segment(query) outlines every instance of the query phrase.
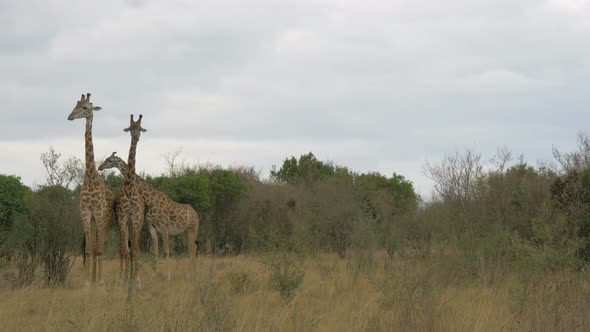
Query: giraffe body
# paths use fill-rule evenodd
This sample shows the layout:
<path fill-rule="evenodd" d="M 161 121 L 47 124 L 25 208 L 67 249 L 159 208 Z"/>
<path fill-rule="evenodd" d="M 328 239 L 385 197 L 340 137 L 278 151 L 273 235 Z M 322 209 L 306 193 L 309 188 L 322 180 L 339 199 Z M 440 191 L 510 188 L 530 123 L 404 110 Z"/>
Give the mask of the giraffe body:
<path fill-rule="evenodd" d="M 127 224 L 127 219 L 122 217 L 126 214 L 126 208 L 123 207 L 124 195 L 122 189 L 115 198 L 114 203 L 114 210 L 117 217 L 117 225 L 119 230 L 120 248 L 120 261 L 119 284 L 121 287 L 123 282 L 129 278 L 129 272 L 130 274 L 129 265 L 130 256 L 129 239 L 129 228 Z"/>
<path fill-rule="evenodd" d="M 128 158 L 128 168 L 124 175 L 124 181 L 121 193 L 117 199 L 117 219 L 120 232 L 121 244 L 121 253 L 129 253 L 130 256 L 121 258 L 121 263 L 122 273 L 125 273 L 125 280 L 130 275 L 132 280 L 135 279 L 138 288 L 141 288 L 140 280 L 138 274 L 138 270 L 139 242 L 140 232 L 144 222 L 144 201 L 140 191 L 135 169 L 137 145 L 142 131 L 147 131 L 141 127 L 142 114 L 137 121 L 133 121 L 133 115 L 131 115 L 130 126 L 123 130 L 131 133 L 131 143 Z M 132 247 L 128 248 L 127 242 L 129 238 Z"/>
<path fill-rule="evenodd" d="M 89 100 L 91 94 L 88 93 L 79 100 L 69 116 L 68 120 L 86 118 L 85 143 L 85 169 L 83 182 L 80 194 L 80 211 L 85 240 L 86 244 L 85 249 L 85 255 L 92 258 L 91 263 L 85 265 L 86 273 L 85 287 L 90 286 L 90 280 L 94 284 L 97 280 L 100 285 L 104 285 L 102 274 L 102 255 L 104 252 L 104 244 L 106 233 L 111 222 L 114 201 L 112 192 L 103 182 L 96 168 L 94 157 L 94 152 L 92 134 L 93 112 L 102 109 L 92 104 Z"/>
<path fill-rule="evenodd" d="M 151 186 L 137 175 L 135 174 L 135 179 L 147 210 L 146 220 L 148 223 L 153 246 L 154 254 L 157 258 L 159 253 L 158 238 L 157 234 L 161 233 L 164 250 L 167 260 L 169 259 L 169 236 L 184 234 L 188 242 L 189 254 L 193 268 L 196 262 L 196 241 L 199 225 L 199 218 L 197 213 L 189 204 L 180 204 L 172 200 L 164 193 Z M 114 153 L 100 165 L 99 170 L 111 168 L 118 168 L 122 174 L 128 173 L 128 168 L 124 161 Z M 171 274 L 168 267 L 168 275 Z"/>

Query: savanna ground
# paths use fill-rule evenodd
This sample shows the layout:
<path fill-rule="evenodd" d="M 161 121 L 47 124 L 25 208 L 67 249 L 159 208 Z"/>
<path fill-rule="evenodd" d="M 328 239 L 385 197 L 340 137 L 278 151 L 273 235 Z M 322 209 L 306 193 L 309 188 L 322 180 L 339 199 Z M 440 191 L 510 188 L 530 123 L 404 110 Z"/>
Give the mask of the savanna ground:
<path fill-rule="evenodd" d="M 113 331 L 122 330 L 145 331 L 372 331 L 421 331 L 425 330 L 448 331 L 581 331 L 590 329 L 590 279 L 586 272 L 546 271 L 519 273 L 502 270 L 502 266 L 488 267 L 473 276 L 472 272 L 449 264 L 452 254 L 441 252 L 426 258 L 408 255 L 390 257 L 384 252 L 358 252 L 345 259 L 329 254 L 303 257 L 290 254 L 274 254 L 266 256 L 251 256 L 243 255 L 228 257 L 202 256 L 198 258 L 197 270 L 192 281 L 188 279 L 189 264 L 186 258 L 172 259 L 172 281 L 166 281 L 162 274 L 162 262 L 155 271 L 153 264 L 144 264 L 141 269 L 142 289 L 129 295 L 126 288 L 117 286 L 118 260 L 105 260 L 106 288 L 83 289 L 83 272 L 81 259 L 77 259 L 65 288 L 51 288 L 38 281 L 26 288 L 12 289 L 3 284 L 0 288 L 0 320 L 4 331 Z M 6 266 L 2 271 L 5 278 L 13 272 Z"/>

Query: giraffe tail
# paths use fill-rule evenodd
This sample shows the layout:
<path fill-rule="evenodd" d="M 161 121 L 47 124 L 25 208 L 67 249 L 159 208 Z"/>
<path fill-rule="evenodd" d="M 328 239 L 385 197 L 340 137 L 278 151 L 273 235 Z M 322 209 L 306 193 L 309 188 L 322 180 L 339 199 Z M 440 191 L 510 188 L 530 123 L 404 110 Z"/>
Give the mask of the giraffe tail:
<path fill-rule="evenodd" d="M 84 235 L 83 234 L 82 239 L 81 245 L 83 260 L 83 265 L 85 268 L 86 264 L 86 240 Z"/>

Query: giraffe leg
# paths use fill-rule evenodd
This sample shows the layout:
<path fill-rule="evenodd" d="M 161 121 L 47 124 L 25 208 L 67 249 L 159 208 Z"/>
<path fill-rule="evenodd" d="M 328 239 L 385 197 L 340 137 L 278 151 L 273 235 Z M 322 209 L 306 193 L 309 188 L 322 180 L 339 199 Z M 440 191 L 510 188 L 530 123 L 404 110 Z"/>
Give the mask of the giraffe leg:
<path fill-rule="evenodd" d="M 92 220 L 92 235 L 93 239 L 92 262 L 92 285 L 95 286 L 97 285 L 98 259 L 99 261 L 98 253 L 97 253 L 99 242 L 99 233 L 100 231 L 99 220 L 101 220 L 96 217 L 100 214 L 98 212 L 94 212 Z"/>
<path fill-rule="evenodd" d="M 164 226 L 161 230 L 163 248 L 164 250 L 166 265 L 166 277 L 169 282 L 171 279 L 170 265 L 169 254 L 169 233 L 167 228 L 165 227 Z"/>
<path fill-rule="evenodd" d="M 153 248 L 153 253 L 156 259 L 158 258 L 159 252 L 159 242 L 157 234 L 157 231 L 154 226 L 150 223 L 148 218 L 149 227 L 149 230 L 152 242 Z"/>
<path fill-rule="evenodd" d="M 81 213 L 82 224 L 84 229 L 85 243 L 85 253 L 88 258 L 93 257 L 94 240 L 92 236 L 91 219 L 91 215 L 90 211 L 86 211 L 82 210 Z M 90 260 L 85 266 L 85 275 L 84 288 L 89 288 L 90 284 L 92 269 Z"/>
<path fill-rule="evenodd" d="M 92 257 L 92 264 L 91 281 L 93 286 L 97 285 L 96 284 L 96 278 L 97 262 L 97 258 L 95 248 L 93 248 Z M 96 243 L 96 239 L 95 237 L 95 241 Z"/>
<path fill-rule="evenodd" d="M 129 247 L 129 230 L 122 214 L 119 221 L 118 220 L 120 243 L 120 263 L 119 280 L 119 284 L 122 285 L 128 280 L 129 274 L 129 262 L 130 258 Z"/>
<path fill-rule="evenodd" d="M 138 266 L 137 261 L 139 253 L 139 229 L 135 229 L 137 228 L 135 224 L 133 224 L 130 238 L 131 238 L 130 259 L 130 266 L 131 278 L 130 282 L 134 282 L 137 275 Z"/>
<path fill-rule="evenodd" d="M 188 255 L 190 263 L 190 274 L 192 280 L 192 276 L 195 272 L 196 268 L 196 231 L 193 227 L 187 230 L 188 251 Z"/>
<path fill-rule="evenodd" d="M 152 242 L 152 248 L 155 261 L 155 266 L 157 267 L 158 263 L 159 247 L 159 243 L 157 231 L 156 229 L 151 222 L 152 218 L 150 218 L 150 214 L 148 213 L 146 222 L 147 220 L 149 228 L 150 235 Z M 157 268 L 154 270 L 153 277 L 157 276 Z"/>
<path fill-rule="evenodd" d="M 132 222 L 131 243 L 132 244 L 131 253 L 132 262 L 131 264 L 132 274 L 132 278 L 136 283 L 136 287 L 141 290 L 141 281 L 138 272 L 139 265 L 138 260 L 140 252 L 139 247 L 139 239 L 141 230 L 143 223 L 143 202 L 139 206 L 139 208 L 134 209 L 131 222 Z"/>
<path fill-rule="evenodd" d="M 103 212 L 98 212 L 95 216 L 97 222 L 97 226 L 96 228 L 97 232 L 96 236 L 95 253 L 97 264 L 97 269 L 95 273 L 97 274 L 97 282 L 99 287 L 104 287 L 104 281 L 102 275 L 102 257 L 104 250 L 104 242 L 108 223 L 105 224 L 106 220 L 105 219 L 108 214 Z"/>
<path fill-rule="evenodd" d="M 194 242 L 195 246 L 194 250 L 195 256 L 195 266 L 196 264 L 196 259 L 198 256 L 198 247 L 197 242 L 199 226 L 199 219 L 195 212 L 194 221 Z"/>

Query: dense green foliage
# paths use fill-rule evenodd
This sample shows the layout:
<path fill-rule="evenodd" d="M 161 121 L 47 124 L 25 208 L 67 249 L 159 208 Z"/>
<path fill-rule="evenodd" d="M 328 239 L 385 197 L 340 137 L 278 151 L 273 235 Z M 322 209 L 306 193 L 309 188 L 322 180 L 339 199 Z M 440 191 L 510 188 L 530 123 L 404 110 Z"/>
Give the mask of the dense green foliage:
<path fill-rule="evenodd" d="M 271 172 L 271 178 L 279 182 L 294 183 L 300 183 L 311 184 L 320 180 L 339 174 L 347 174 L 348 170 L 345 168 L 335 166 L 330 163 L 325 163 L 318 160 L 311 152 L 301 156 L 298 160 L 294 157 L 289 158 L 284 160 L 283 164 L 279 170 L 273 169 Z"/>
<path fill-rule="evenodd" d="M 280 167 L 273 167 L 270 179 L 262 179 L 252 168 L 192 167 L 171 167 L 172 172 L 155 177 L 147 177 L 146 181 L 166 193 L 175 201 L 192 205 L 199 214 L 201 221 L 198 237 L 198 249 L 201 253 L 218 255 L 288 251 L 311 255 L 332 251 L 345 258 L 352 251 L 362 253 L 384 248 L 391 255 L 416 255 L 427 258 L 438 253 L 450 257 L 446 262 L 453 270 L 475 278 L 494 277 L 481 275 L 483 270 L 524 269 L 552 271 L 565 267 L 576 269 L 590 260 L 590 139 L 586 148 L 556 157 L 562 168 L 533 166 L 521 160 L 514 162 L 505 149 L 492 164 L 483 164 L 479 155 L 471 151 L 457 152 L 436 163 L 425 165 L 425 174 L 435 182 L 433 197 L 426 201 L 417 195 L 411 182 L 398 174 L 358 173 L 332 163 L 319 160 L 311 153 L 285 159 Z M 80 163 L 73 159 L 61 163 L 60 156 L 52 150 L 42 158 L 48 172 L 48 184 L 30 191 L 14 176 L 0 176 L 0 250 L 19 267 L 19 280 L 26 284 L 38 265 L 43 267 L 48 284 L 61 284 L 66 279 L 72 256 L 80 254 L 81 228 L 78 213 L 78 189 L 56 184 L 56 179 L 65 179 L 66 184 L 80 183 L 73 168 Z M 117 193 L 122 182 L 122 175 L 107 172 L 103 174 L 105 181 Z M 117 231 L 114 226 L 107 242 L 107 255 L 118 255 Z M 185 253 L 187 247 L 182 237 L 173 237 L 173 254 Z M 142 235 L 143 250 L 149 251 L 148 233 Z"/>
<path fill-rule="evenodd" d="M 10 231 L 12 227 L 16 215 L 24 211 L 24 197 L 28 189 L 25 185 L 23 185 L 18 177 L 14 176 L 0 175 L 0 233 Z"/>
<path fill-rule="evenodd" d="M 73 262 L 73 257 L 81 252 L 79 249 L 82 231 L 79 214 L 78 203 L 78 194 L 60 186 L 47 186 L 26 195 L 23 202 L 26 210 L 15 218 L 13 228 L 6 238 L 3 246 L 8 255 L 14 259 L 19 268 L 18 282 L 24 285 L 29 284 L 38 265 L 42 265 L 46 283 L 53 285 L 60 285 L 64 283 Z"/>
<path fill-rule="evenodd" d="M 79 214 L 79 189 L 72 190 L 67 187 L 74 183 L 81 184 L 80 161 L 72 157 L 64 161 L 60 159 L 61 155 L 50 148 L 50 152 L 42 154 L 41 159 L 47 173 L 47 183 L 33 190 L 23 185 L 18 178 L 2 176 L 3 181 L 0 191 L 11 193 L 8 206 L 12 208 L 12 220 L 8 223 L 11 227 L 8 232 L 0 234 L 0 251 L 13 262 L 18 269 L 18 274 L 14 277 L 13 286 L 25 286 L 33 282 L 36 270 L 41 265 L 45 280 L 48 285 L 64 285 L 75 257 L 80 253 L 82 229 Z"/>
<path fill-rule="evenodd" d="M 239 175 L 234 171 L 218 168 L 198 168 L 194 169 L 186 169 L 173 176 L 162 176 L 148 180 L 152 185 L 166 193 L 175 201 L 192 205 L 199 214 L 201 221 L 199 232 L 199 243 L 208 243 L 210 250 L 216 253 L 227 245 L 241 246 L 242 239 L 233 224 L 235 219 L 231 218 L 246 188 Z"/>

